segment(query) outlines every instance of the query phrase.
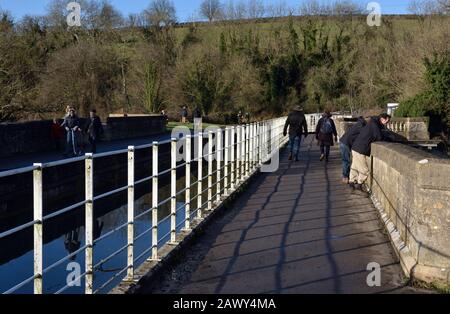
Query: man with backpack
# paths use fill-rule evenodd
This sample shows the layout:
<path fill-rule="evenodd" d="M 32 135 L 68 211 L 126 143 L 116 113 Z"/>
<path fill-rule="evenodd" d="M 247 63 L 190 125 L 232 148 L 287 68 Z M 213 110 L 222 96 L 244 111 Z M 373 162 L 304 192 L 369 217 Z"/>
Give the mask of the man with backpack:
<path fill-rule="evenodd" d="M 289 115 L 285 124 L 284 128 L 283 135 L 286 136 L 288 127 L 289 127 L 289 160 L 291 160 L 295 157 L 295 162 L 299 161 L 299 155 L 302 135 L 305 135 L 305 139 L 308 135 L 308 131 L 306 119 L 303 110 L 304 109 L 297 105 Z"/>
<path fill-rule="evenodd" d="M 343 180 L 342 178 L 344 184 L 348 184 L 349 182 L 351 165 L 352 161 L 351 154 L 353 144 L 356 139 L 360 133 L 362 128 L 367 124 L 366 120 L 362 116 L 358 118 L 356 123 L 347 130 L 341 138 L 339 142 L 340 142 L 340 149 L 342 158 L 343 168 Z"/>
<path fill-rule="evenodd" d="M 320 161 L 326 160 L 328 163 L 329 159 L 330 150 L 331 146 L 334 146 L 334 142 L 335 140 L 337 143 L 337 132 L 336 127 L 334 122 L 331 118 L 332 116 L 331 112 L 327 110 L 323 115 L 323 116 L 319 121 L 316 128 L 316 138 L 320 147 L 321 153 Z M 334 141 L 333 140 L 333 134 L 334 136 Z"/>
<path fill-rule="evenodd" d="M 362 193 L 367 197 L 367 193 L 363 187 L 369 175 L 369 159 L 371 155 L 371 144 L 375 142 L 386 140 L 389 141 L 389 137 L 382 135 L 386 125 L 390 122 L 391 116 L 385 113 L 377 117 L 372 117 L 366 126 L 362 128 L 360 133 L 354 142 L 352 148 L 352 163 L 350 175 L 350 187 L 356 191 Z"/>

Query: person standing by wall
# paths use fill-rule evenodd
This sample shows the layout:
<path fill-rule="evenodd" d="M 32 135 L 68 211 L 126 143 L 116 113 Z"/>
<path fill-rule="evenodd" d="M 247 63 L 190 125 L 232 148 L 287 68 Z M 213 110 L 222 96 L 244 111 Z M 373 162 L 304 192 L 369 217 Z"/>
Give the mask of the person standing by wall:
<path fill-rule="evenodd" d="M 193 114 L 193 120 L 196 119 L 201 119 L 202 117 L 202 112 L 201 110 L 198 106 L 194 109 Z"/>
<path fill-rule="evenodd" d="M 80 122 L 78 117 L 75 112 L 75 110 L 72 106 L 69 111 L 69 115 L 65 119 L 61 126 L 64 127 L 67 133 L 66 142 L 66 148 L 64 156 L 67 157 L 73 154 L 74 156 L 78 155 L 77 142 L 77 133 L 80 129 Z"/>
<path fill-rule="evenodd" d="M 62 150 L 61 149 L 61 142 L 64 136 L 64 130 L 60 125 L 56 119 L 53 119 L 53 123 L 51 129 L 51 138 L 54 144 L 55 149 L 58 151 Z"/>
<path fill-rule="evenodd" d="M 350 176 L 350 187 L 356 191 L 361 192 L 367 197 L 367 193 L 363 187 L 369 175 L 369 158 L 371 155 L 371 144 L 375 142 L 386 140 L 389 140 L 384 137 L 382 131 L 389 122 L 390 122 L 391 116 L 385 113 L 377 117 L 372 117 L 365 127 L 362 128 L 360 133 L 353 143 L 352 150 L 352 162 Z"/>
<path fill-rule="evenodd" d="M 359 117 L 356 123 L 347 130 L 341 138 L 339 142 L 340 142 L 340 150 L 342 159 L 343 183 L 347 185 L 350 181 L 350 174 L 352 159 L 352 146 L 354 142 L 360 133 L 362 128 L 367 124 L 366 120 L 362 117 Z"/>
<path fill-rule="evenodd" d="M 295 161 L 299 161 L 299 155 L 301 144 L 301 138 L 303 134 L 307 137 L 308 133 L 308 129 L 306 119 L 303 110 L 304 109 L 297 105 L 289 115 L 285 124 L 283 134 L 285 137 L 287 134 L 287 130 L 289 127 L 289 160 L 291 160 L 295 157 Z"/>
<path fill-rule="evenodd" d="M 168 115 L 166 114 L 165 110 L 161 110 L 161 115 L 162 115 L 164 119 L 164 123 L 167 125 L 169 121 Z"/>
<path fill-rule="evenodd" d="M 185 106 L 183 106 L 181 113 L 181 123 L 183 123 L 183 124 L 187 123 L 188 113 L 187 107 Z"/>
<path fill-rule="evenodd" d="M 331 146 L 334 146 L 334 142 L 335 140 L 337 143 L 337 132 L 335 124 L 333 120 L 332 121 L 332 116 L 331 112 L 327 110 L 319 121 L 316 128 L 316 138 L 320 147 L 321 153 L 320 161 L 326 160 L 328 163 L 329 159 L 330 150 Z M 333 142 L 333 137 L 335 138 Z"/>
<path fill-rule="evenodd" d="M 92 109 L 90 112 L 90 117 L 88 123 L 87 129 L 87 133 L 89 138 L 89 142 L 91 146 L 91 149 L 92 153 L 96 154 L 97 152 L 97 145 L 98 141 L 103 134 L 104 132 L 103 126 L 100 119 L 97 115 L 96 109 Z"/>

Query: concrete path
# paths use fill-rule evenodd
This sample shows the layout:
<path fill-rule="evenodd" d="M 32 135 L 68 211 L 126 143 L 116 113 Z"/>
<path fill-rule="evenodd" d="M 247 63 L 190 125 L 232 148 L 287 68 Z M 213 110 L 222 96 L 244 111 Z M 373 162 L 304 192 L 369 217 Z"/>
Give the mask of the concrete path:
<path fill-rule="evenodd" d="M 378 217 L 377 212 L 369 199 L 353 194 L 341 181 L 341 170 L 340 157 L 337 148 L 333 148 L 330 163 L 326 164 L 319 161 L 320 152 L 311 138 L 303 145 L 300 163 L 289 163 L 284 151 L 280 168 L 276 173 L 260 175 L 245 194 L 237 200 L 233 209 L 210 225 L 203 236 L 186 254 L 182 262 L 166 275 L 163 281 L 148 289 L 145 293 L 229 294 L 252 293 L 258 294 L 265 293 L 414 293 L 419 291 L 409 287 L 404 287 L 405 281 L 401 269 Z M 369 288 L 365 280 L 370 272 L 365 269 L 371 261 L 381 265 L 382 287 Z"/>

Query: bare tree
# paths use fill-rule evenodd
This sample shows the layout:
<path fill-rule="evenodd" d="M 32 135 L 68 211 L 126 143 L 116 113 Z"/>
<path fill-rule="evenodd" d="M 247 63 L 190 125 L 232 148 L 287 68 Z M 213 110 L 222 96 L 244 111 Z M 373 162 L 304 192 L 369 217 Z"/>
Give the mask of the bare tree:
<path fill-rule="evenodd" d="M 147 10 L 145 10 L 145 14 L 150 25 L 154 26 L 163 27 L 173 25 L 177 21 L 176 15 L 176 11 L 172 1 L 170 0 L 153 0 Z"/>
<path fill-rule="evenodd" d="M 203 0 L 203 1 L 200 6 L 200 13 L 203 17 L 208 19 L 210 22 L 221 19 L 223 15 L 223 10 L 222 5 L 219 0 Z"/>
<path fill-rule="evenodd" d="M 413 14 L 421 16 L 425 15 L 444 14 L 450 14 L 450 0 L 411 0 L 407 9 Z"/>
<path fill-rule="evenodd" d="M 311 16 L 316 15 L 320 15 L 324 13 L 323 8 L 323 6 L 316 0 L 311 0 L 303 2 L 302 3 L 299 10 L 301 15 Z"/>
<path fill-rule="evenodd" d="M 246 5 L 243 1 L 239 1 L 239 2 L 235 4 L 234 0 L 228 0 L 224 8 L 224 18 L 228 20 L 240 20 L 245 18 L 246 16 Z"/>
<path fill-rule="evenodd" d="M 264 17 L 266 12 L 264 2 L 263 4 L 262 0 L 249 0 L 248 3 L 247 12 L 247 16 L 252 19 L 256 19 Z"/>
<path fill-rule="evenodd" d="M 268 6 L 268 10 L 271 17 L 273 18 L 278 17 L 282 17 L 290 15 L 293 15 L 295 11 L 294 9 L 288 6 L 285 0 L 281 0 L 278 4 L 272 4 Z"/>

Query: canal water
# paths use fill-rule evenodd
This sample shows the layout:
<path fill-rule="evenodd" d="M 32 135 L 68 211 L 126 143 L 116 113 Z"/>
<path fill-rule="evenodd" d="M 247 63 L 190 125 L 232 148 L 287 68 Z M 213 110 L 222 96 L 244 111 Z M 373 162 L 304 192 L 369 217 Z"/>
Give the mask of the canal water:
<path fill-rule="evenodd" d="M 55 218 L 44 222 L 44 242 L 43 255 L 44 269 L 79 249 L 85 245 L 84 214 L 84 207 L 80 207 L 61 217 Z M 8 290 L 33 275 L 33 228 L 28 228 L 16 236 L 2 239 L 0 255 L 0 293 Z M 94 227 L 94 240 L 127 222 L 127 193 L 123 192 L 113 197 L 110 206 L 111 210 L 102 210 L 102 214 L 95 216 Z M 83 251 L 44 274 L 43 279 L 44 293 L 54 293 L 66 286 L 68 277 L 73 272 L 73 268 L 68 268 L 69 263 L 77 262 L 80 266 L 81 274 L 85 271 L 84 262 L 85 252 Z M 125 227 L 96 243 L 93 250 L 94 254 L 94 265 L 111 255 L 116 251 L 127 245 L 127 228 Z M 103 285 L 127 265 L 127 249 L 104 264 L 94 273 L 94 291 Z M 161 223 L 158 228 L 159 248 L 170 240 L 170 201 L 158 208 L 158 218 Z M 148 193 L 135 200 L 135 215 L 137 216 L 151 208 L 152 197 L 151 192 L 151 184 L 148 184 Z M 134 251 L 135 258 L 151 248 L 152 238 L 150 231 L 135 242 Z M 178 232 L 184 227 L 185 209 L 185 194 L 183 193 L 177 197 L 177 214 L 176 219 Z M 151 228 L 151 211 L 135 221 L 135 237 Z M 160 202 L 170 197 L 170 183 L 160 185 L 158 196 Z M 107 293 L 122 280 L 127 273 L 123 273 L 97 293 Z M 78 286 L 71 287 L 64 291 L 65 294 L 79 294 L 84 293 L 84 277 Z M 14 292 L 22 294 L 33 293 L 33 281 Z M 185 187 L 185 176 L 177 179 L 177 192 Z M 135 262 L 135 268 L 142 263 L 150 256 L 149 252 Z M 191 212 L 195 211 L 197 207 L 197 196 L 191 202 Z M 197 195 L 197 184 L 191 190 L 191 197 Z M 191 173 L 191 183 L 197 182 L 196 173 Z M 203 192 L 203 202 L 207 201 L 207 192 Z M 207 173 L 206 161 L 203 170 L 203 176 Z M 208 186 L 204 179 L 203 190 Z M 213 186 L 213 196 L 217 187 Z"/>

